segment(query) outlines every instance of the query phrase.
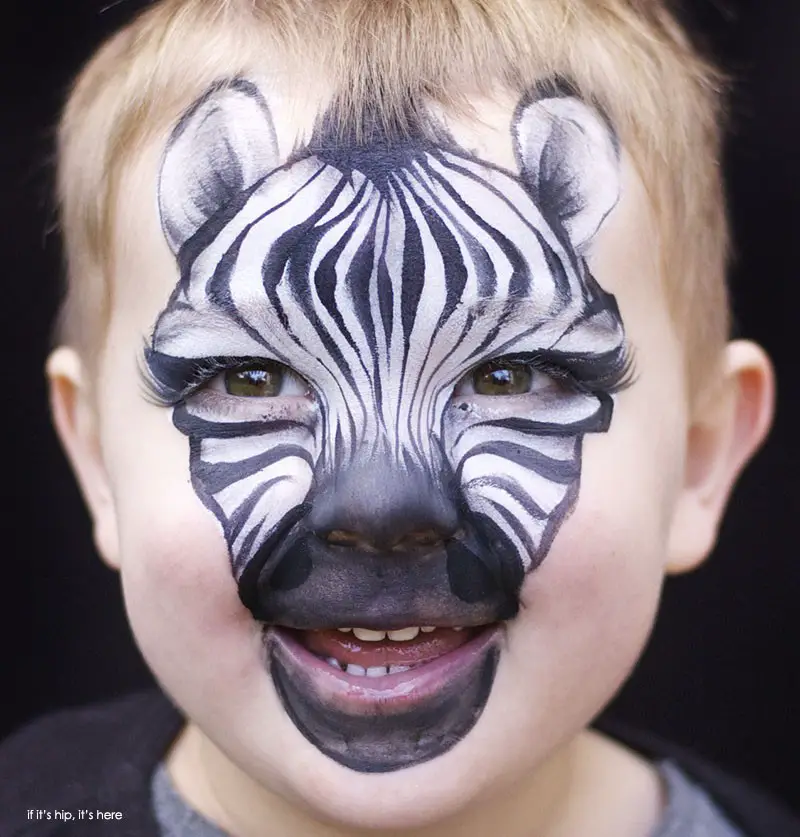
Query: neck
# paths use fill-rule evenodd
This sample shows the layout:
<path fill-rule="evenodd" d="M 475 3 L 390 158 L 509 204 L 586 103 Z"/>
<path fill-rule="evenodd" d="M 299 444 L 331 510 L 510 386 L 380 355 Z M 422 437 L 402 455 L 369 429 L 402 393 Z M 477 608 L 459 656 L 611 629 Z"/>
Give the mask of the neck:
<path fill-rule="evenodd" d="M 576 834 L 592 834 L 601 837 L 647 837 L 659 820 L 664 803 L 662 786 L 655 769 L 630 751 L 592 732 L 583 732 L 560 748 L 533 772 L 515 783 L 496 787 L 490 795 L 483 795 L 451 816 L 433 821 L 424 826 L 399 830 L 358 828 L 320 819 L 299 800 L 291 800 L 258 784 L 228 758 L 193 724 L 188 724 L 167 757 L 167 768 L 178 792 L 190 806 L 233 837 L 282 837 L 287 834 L 302 834 L 306 837 L 483 837 L 494 832 L 509 837 L 572 837 Z"/>

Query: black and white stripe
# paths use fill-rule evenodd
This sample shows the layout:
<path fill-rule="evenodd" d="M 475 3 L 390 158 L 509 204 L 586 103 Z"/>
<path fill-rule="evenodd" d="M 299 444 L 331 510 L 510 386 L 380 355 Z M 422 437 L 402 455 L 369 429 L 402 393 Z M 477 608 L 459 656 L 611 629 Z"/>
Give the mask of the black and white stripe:
<path fill-rule="evenodd" d="M 204 398 L 190 398 L 175 407 L 174 424 L 191 439 L 191 474 L 197 492 L 223 525 L 237 579 L 263 545 L 313 500 L 315 487 L 329 476 L 380 454 L 397 473 L 412 466 L 439 480 L 444 469 L 456 475 L 462 503 L 478 518 L 491 520 L 512 546 L 525 571 L 538 565 L 578 494 L 582 435 L 608 429 L 613 398 L 599 387 L 529 397 L 523 414 L 488 417 L 453 398 L 453 387 L 472 367 L 504 355 L 548 355 L 600 379 L 618 372 L 625 356 L 625 337 L 615 302 L 591 277 L 583 254 L 618 197 L 618 150 L 611 130 L 593 109 L 571 97 L 529 98 L 517 110 L 514 133 L 521 175 L 481 161 L 452 143 L 404 142 L 345 147 L 319 136 L 288 162 L 279 161 L 269 109 L 254 85 L 240 80 L 214 88 L 188 113 L 176 131 L 164 158 L 160 197 L 164 228 L 180 264 L 181 280 L 156 326 L 148 359 L 151 375 L 161 382 L 176 360 L 216 356 L 277 359 L 311 383 L 315 402 L 292 417 L 262 405 L 242 404 L 239 416 L 222 416 Z"/>

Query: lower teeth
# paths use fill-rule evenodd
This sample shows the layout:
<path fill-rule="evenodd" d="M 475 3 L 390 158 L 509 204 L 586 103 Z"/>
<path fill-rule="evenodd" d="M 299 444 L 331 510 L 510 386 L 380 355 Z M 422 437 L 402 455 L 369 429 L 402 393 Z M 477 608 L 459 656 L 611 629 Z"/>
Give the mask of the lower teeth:
<path fill-rule="evenodd" d="M 375 666 L 367 668 L 353 664 L 343 664 L 331 657 L 325 660 L 332 666 L 351 675 L 371 677 L 380 677 L 392 674 L 400 673 L 409 670 L 411 666 L 396 665 L 388 666 Z"/>

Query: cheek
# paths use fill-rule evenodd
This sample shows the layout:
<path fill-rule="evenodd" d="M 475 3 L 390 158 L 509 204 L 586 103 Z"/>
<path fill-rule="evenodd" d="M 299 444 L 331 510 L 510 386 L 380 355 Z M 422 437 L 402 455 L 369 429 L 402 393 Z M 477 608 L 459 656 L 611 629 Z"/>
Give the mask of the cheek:
<path fill-rule="evenodd" d="M 669 452 L 674 459 L 677 452 L 649 433 L 636 435 L 632 427 L 621 427 L 605 436 L 587 439 L 580 492 L 573 513 L 565 522 L 544 562 L 524 580 L 519 616 L 510 627 L 506 677 L 518 694 L 535 697 L 532 703 L 570 717 L 573 724 L 585 724 L 614 694 L 632 670 L 650 633 L 657 609 L 663 580 L 665 534 L 675 497 Z M 625 451 L 616 449 L 615 432 L 627 441 Z"/>
<path fill-rule="evenodd" d="M 260 636 L 255 623 L 239 601 L 222 534 L 216 521 L 197 501 L 182 502 L 173 497 L 168 501 L 169 515 L 153 513 L 149 525 L 132 529 L 127 523 L 121 533 L 121 577 L 127 612 L 142 653 L 155 672 L 169 672 L 200 681 L 203 671 L 213 670 L 230 682 L 242 681 L 252 671 L 254 656 L 260 655 Z"/>
<path fill-rule="evenodd" d="M 241 682 L 253 668 L 253 661 L 261 654 L 258 628 L 239 600 L 221 527 L 210 511 L 203 506 L 191 483 L 189 469 L 189 443 L 172 425 L 166 412 L 139 409 L 135 421 L 128 421 L 125 434 L 117 434 L 117 442 L 110 455 L 118 524 L 121 581 L 129 620 L 145 659 L 159 675 L 188 678 L 200 685 L 203 670 L 220 672 L 233 682 Z"/>
<path fill-rule="evenodd" d="M 546 560 L 524 580 L 520 613 L 509 627 L 508 642 L 497 682 L 497 693 L 503 703 L 495 718 L 509 745 L 504 757 L 509 763 L 530 764 L 530 739 L 535 738 L 539 753 L 553 752 L 575 730 L 586 726 L 616 693 L 633 669 L 652 628 L 661 588 L 660 551 L 656 541 L 639 536 L 609 518 L 582 510 L 579 501 L 577 510 L 565 524 Z"/>
<path fill-rule="evenodd" d="M 523 627 L 538 635 L 537 646 L 545 649 L 559 669 L 571 669 L 580 675 L 609 672 L 612 679 L 624 675 L 635 660 L 649 632 L 656 610 L 663 577 L 660 568 L 660 544 L 657 540 L 640 537 L 638 533 L 611 525 L 611 521 L 581 517 L 577 513 L 564 528 L 548 559 L 527 579 L 522 591 Z"/>

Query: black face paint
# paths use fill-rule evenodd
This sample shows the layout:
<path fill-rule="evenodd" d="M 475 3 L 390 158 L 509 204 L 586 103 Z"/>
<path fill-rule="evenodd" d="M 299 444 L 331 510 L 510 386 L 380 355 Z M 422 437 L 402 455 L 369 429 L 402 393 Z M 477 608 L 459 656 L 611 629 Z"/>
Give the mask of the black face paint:
<path fill-rule="evenodd" d="M 270 644 L 271 672 L 278 693 L 287 712 L 303 735 L 324 753 L 344 765 L 360 772 L 389 772 L 433 758 L 448 750 L 466 735 L 477 720 L 489 696 L 497 665 L 499 650 L 494 644 L 485 643 L 480 653 L 473 653 L 447 681 L 444 687 L 436 689 L 428 699 L 417 701 L 417 705 L 393 712 L 387 710 L 386 689 L 374 691 L 371 712 L 357 712 L 337 707 L 330 691 L 320 687 L 311 674 L 313 669 L 286 649 L 286 644 L 273 637 Z M 364 689 L 368 691 L 374 682 L 365 677 Z"/>
<path fill-rule="evenodd" d="M 590 274 L 584 252 L 619 197 L 617 140 L 602 117 L 574 97 L 525 98 L 513 120 L 519 175 L 479 160 L 446 137 L 353 145 L 333 141 L 322 120 L 309 144 L 285 163 L 279 160 L 270 110 L 254 85 L 239 79 L 211 90 L 180 122 L 167 149 L 161 173 L 160 198 L 164 230 L 180 264 L 181 280 L 156 325 L 145 363 L 157 401 L 174 407 L 174 424 L 189 438 L 192 485 L 223 527 L 242 601 L 263 624 L 270 673 L 286 710 L 300 731 L 324 753 L 359 772 L 393 770 L 436 757 L 469 733 L 488 699 L 500 652 L 500 631 L 477 632 L 445 659 L 362 682 L 304 651 L 294 632 L 357 626 L 384 631 L 413 626 L 484 626 L 515 617 L 524 575 L 539 566 L 578 495 L 583 435 L 609 429 L 615 392 L 626 383 L 630 364 L 619 310 Z M 235 398 L 205 386 L 236 369 L 252 393 L 269 374 L 269 397 Z M 445 678 L 434 689 L 429 673 Z"/>

